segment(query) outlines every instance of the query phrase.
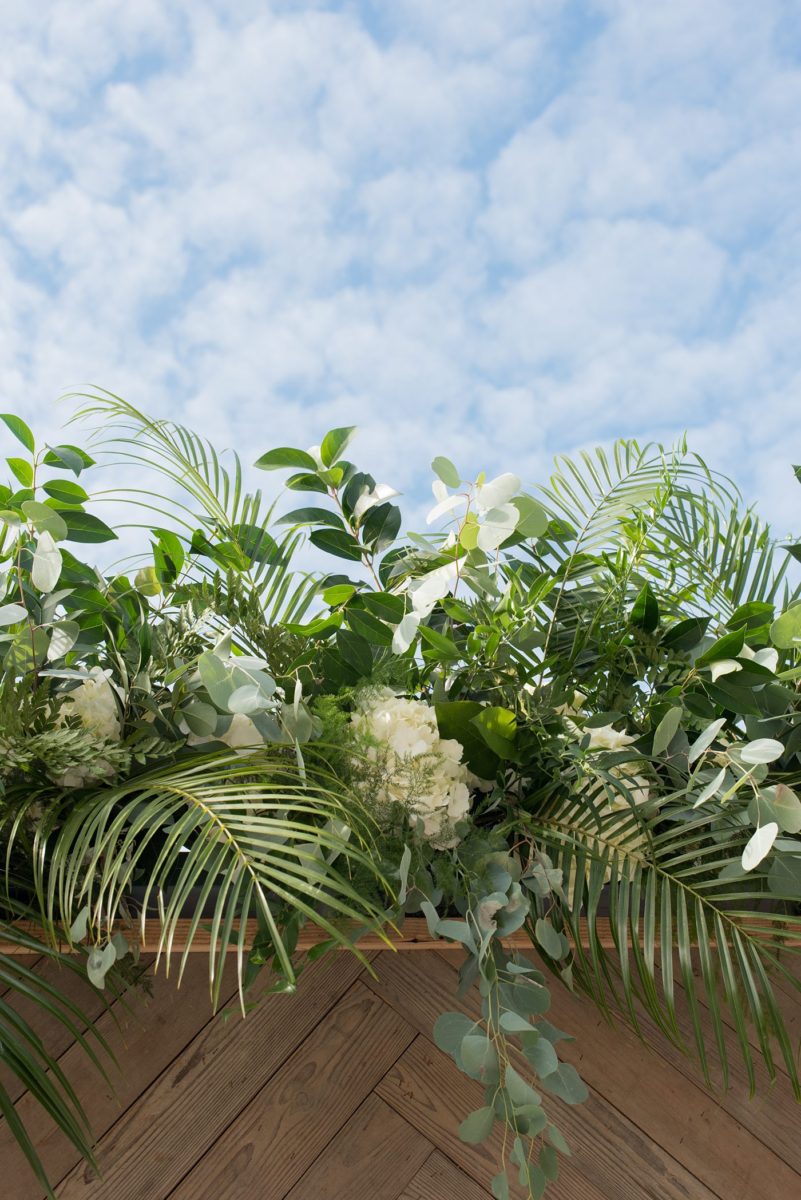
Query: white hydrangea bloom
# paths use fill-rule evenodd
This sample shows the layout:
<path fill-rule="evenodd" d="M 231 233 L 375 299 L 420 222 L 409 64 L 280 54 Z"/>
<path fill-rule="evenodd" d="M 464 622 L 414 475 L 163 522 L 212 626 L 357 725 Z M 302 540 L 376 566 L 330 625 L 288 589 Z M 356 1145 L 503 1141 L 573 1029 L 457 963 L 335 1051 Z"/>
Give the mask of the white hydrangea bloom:
<path fill-rule="evenodd" d="M 440 738 L 434 710 L 424 702 L 398 696 L 387 687 L 364 693 L 352 718 L 353 729 L 366 746 L 366 759 L 381 765 L 382 784 L 373 799 L 380 806 L 399 804 L 409 810 L 410 824 L 415 825 L 421 818 L 425 835 L 438 850 L 458 845 L 459 837 L 453 833 L 453 824 L 468 815 L 470 806 L 469 772 L 462 762 L 463 748 L 457 740 Z"/>
<path fill-rule="evenodd" d="M 78 717 L 85 728 L 100 738 L 111 741 L 119 741 L 121 737 L 121 728 L 116 698 L 107 673 L 98 668 L 93 668 L 88 679 L 82 683 L 65 697 L 61 712 L 62 720 L 67 717 Z"/>
<path fill-rule="evenodd" d="M 59 716 L 59 724 L 63 724 L 67 717 L 77 717 L 85 729 L 101 740 L 120 742 L 122 732 L 118 707 L 114 691 L 108 677 L 110 673 L 94 667 L 89 677 L 65 697 Z M 62 788 L 76 788 L 114 776 L 114 767 L 98 758 L 91 766 L 69 768 L 55 780 Z"/>

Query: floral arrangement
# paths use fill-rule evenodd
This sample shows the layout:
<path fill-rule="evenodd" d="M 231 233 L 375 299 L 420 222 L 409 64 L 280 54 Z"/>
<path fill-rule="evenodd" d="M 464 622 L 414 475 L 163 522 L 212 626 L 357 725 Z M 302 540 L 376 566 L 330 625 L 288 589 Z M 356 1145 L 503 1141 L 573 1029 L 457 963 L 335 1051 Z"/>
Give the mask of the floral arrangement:
<path fill-rule="evenodd" d="M 136 980 L 137 923 L 157 915 L 165 957 L 178 919 L 190 917 L 189 940 L 211 927 L 210 988 L 216 1004 L 225 953 L 236 954 L 243 1011 L 267 991 L 291 991 L 308 958 L 343 946 L 358 955 L 362 933 L 399 929 L 408 914 L 423 914 L 432 936 L 462 944 L 461 990 L 481 989 L 481 1020 L 444 1012 L 432 1032 L 438 1045 L 485 1088 L 485 1104 L 460 1122 L 464 1140 L 483 1141 L 498 1122 L 508 1131 L 492 1192 L 500 1200 L 517 1187 L 540 1197 L 569 1149 L 549 1113 L 547 1095 L 580 1104 L 587 1092 L 575 1069 L 558 1057 L 563 1033 L 548 1021 L 552 986 L 574 988 L 635 1022 L 638 1004 L 677 1042 L 674 978 L 686 988 L 697 1056 L 708 1079 L 713 1056 L 728 1068 L 721 1013 L 728 1008 L 750 1079 L 755 1079 L 751 1024 L 771 1076 L 780 1055 L 800 1098 L 799 1067 L 772 980 L 777 973 L 798 987 L 789 958 L 799 945 L 801 890 L 801 590 L 792 577 L 801 546 L 780 546 L 727 482 L 686 451 L 625 443 L 568 461 L 534 495 L 512 474 L 466 480 L 449 459 L 437 457 L 427 532 L 402 537 L 397 495 L 345 457 L 354 430 L 334 429 L 313 449 L 274 448 L 255 463 L 312 500 L 279 516 L 243 487 L 241 465 L 173 422 L 152 420 L 115 396 L 84 396 L 76 418 L 93 426 L 86 445 L 38 446 L 22 419 L 6 413 L 5 430 L 24 450 L 8 457 L 9 483 L 0 487 L 0 832 L 4 855 L 3 940 L 61 958 L 98 987 L 124 987 Z M 91 1162 L 91 1142 L 69 1086 L 25 1022 L 0 1013 L 0 1059 L 21 1076 Z M 98 568 L 118 534 L 96 514 L 105 500 L 124 498 L 130 526 L 149 530 L 149 546 L 131 566 Z M 77 1013 L 13 958 L 3 955 L 3 979 L 73 1026 Z M 90 496 L 83 484 L 105 461 L 158 475 L 153 487 Z M 317 925 L 320 941 L 306 958 L 296 950 L 304 924 Z M 35 1148 L 18 1120 L 13 1129 L 47 1188 Z M 714 1040 L 710 1045 L 696 1013 L 700 998 L 708 1005 Z M 0 1109 L 13 1124 L 14 1109 L 0 1084 Z M 310 546 L 325 565 L 302 570 Z M 602 922 L 612 929 L 616 951 L 603 944 Z"/>

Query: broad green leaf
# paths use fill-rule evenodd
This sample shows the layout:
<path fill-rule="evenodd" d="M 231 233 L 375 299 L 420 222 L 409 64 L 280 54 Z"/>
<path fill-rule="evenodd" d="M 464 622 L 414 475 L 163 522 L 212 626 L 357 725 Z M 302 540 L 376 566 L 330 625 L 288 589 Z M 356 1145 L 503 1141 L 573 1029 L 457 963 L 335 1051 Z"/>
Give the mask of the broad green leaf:
<path fill-rule="evenodd" d="M 103 989 L 105 982 L 105 976 L 114 964 L 117 957 L 116 949 L 113 943 L 109 942 L 105 947 L 93 949 L 88 956 L 86 964 L 87 975 L 91 983 L 98 989 Z"/>
<path fill-rule="evenodd" d="M 474 1111 L 458 1126 L 458 1137 L 467 1144 L 477 1144 L 486 1140 L 491 1134 L 495 1120 L 495 1113 L 492 1107 L 487 1106 Z"/>
<path fill-rule="evenodd" d="M 26 423 L 16 415 L 7 413 L 0 413 L 0 421 L 3 421 L 10 431 L 17 439 L 30 453 L 34 453 L 35 449 L 35 442 L 32 432 Z"/>
<path fill-rule="evenodd" d="M 706 727 L 690 747 L 688 753 L 688 762 L 691 766 L 712 744 L 726 723 L 725 717 L 714 721 Z"/>
<path fill-rule="evenodd" d="M 513 1034 L 518 1034 L 523 1033 L 530 1034 L 534 1031 L 531 1023 L 517 1013 L 510 1011 L 504 1011 L 500 1017 L 499 1023 L 501 1028 L 506 1032 Z"/>
<path fill-rule="evenodd" d="M 515 743 L 517 728 L 517 723 L 515 715 L 511 710 L 500 706 L 483 707 L 478 715 L 474 717 L 472 723 L 477 728 L 489 747 L 503 759 L 512 759 L 516 758 Z"/>
<path fill-rule="evenodd" d="M 515 497 L 511 502 L 519 514 L 516 526 L 516 533 L 527 540 L 541 538 L 547 530 L 550 519 L 548 514 L 540 503 L 530 496 L 524 494 Z"/>
<path fill-rule="evenodd" d="M 744 645 L 745 631 L 741 629 L 727 634 L 719 639 L 697 659 L 695 664 L 698 668 L 719 660 L 737 658 Z"/>
<path fill-rule="evenodd" d="M 18 623 L 23 620 L 27 619 L 28 614 L 26 609 L 22 606 L 16 603 L 8 603 L 0 606 L 0 627 L 6 627 Z"/>
<path fill-rule="evenodd" d="M 504 1170 L 492 1177 L 491 1184 L 491 1192 L 494 1200 L 510 1200 L 510 1194 L 507 1174 Z"/>
<path fill-rule="evenodd" d="M 61 510 L 61 514 L 67 526 L 66 540 L 81 543 L 102 543 L 117 539 L 117 534 L 100 519 L 91 514 L 79 511 Z"/>
<path fill-rule="evenodd" d="M 361 636 L 349 630 L 339 629 L 336 635 L 336 645 L 343 659 L 358 672 L 361 677 L 366 678 L 372 674 L 373 666 L 373 653 L 368 642 Z"/>
<path fill-rule="evenodd" d="M 323 528 L 313 530 L 310 535 L 310 540 L 314 545 L 332 555 L 354 561 L 361 561 L 363 550 L 358 542 L 344 530 Z"/>
<path fill-rule="evenodd" d="M 464 1013 L 454 1012 L 448 1012 L 440 1015 L 436 1020 L 433 1031 L 434 1040 L 437 1047 L 452 1056 L 458 1055 L 464 1038 L 474 1030 L 475 1024 Z"/>
<path fill-rule="evenodd" d="M 549 957 L 558 960 L 563 957 L 563 945 L 559 934 L 553 927 L 550 921 L 546 918 L 539 918 L 535 925 L 535 935 L 538 943 Z"/>
<path fill-rule="evenodd" d="M 680 651 L 692 650 L 702 639 L 710 622 L 711 618 L 700 618 L 692 617 L 678 622 L 664 633 L 661 639 L 661 644 L 666 647 Z"/>
<path fill-rule="evenodd" d="M 784 752 L 784 747 L 782 743 L 773 739 L 762 738 L 748 743 L 740 750 L 740 757 L 743 762 L 754 765 L 771 763 L 781 757 Z"/>
<path fill-rule="evenodd" d="M 801 649 L 801 604 L 796 604 L 787 610 L 774 621 L 770 630 L 770 637 L 774 645 L 782 649 Z"/>
<path fill-rule="evenodd" d="M 317 507 L 303 507 L 289 512 L 278 518 L 277 525 L 291 525 L 295 526 L 310 525 L 316 526 L 320 525 L 332 527 L 336 529 L 344 529 L 344 525 L 340 516 L 325 509 Z"/>
<path fill-rule="evenodd" d="M 322 596 L 325 603 L 333 608 L 346 604 L 357 592 L 356 586 L 351 584 L 336 584 L 323 590 Z"/>
<path fill-rule="evenodd" d="M 422 624 L 419 629 L 421 638 L 436 651 L 437 657 L 446 661 L 455 661 L 462 658 L 462 653 L 451 639 Z"/>
<path fill-rule="evenodd" d="M 555 1049 L 549 1040 L 543 1036 L 534 1041 L 526 1041 L 523 1052 L 526 1058 L 531 1064 L 540 1080 L 546 1078 L 558 1069 L 559 1061 Z"/>
<path fill-rule="evenodd" d="M 58 512 L 45 504 L 35 501 L 24 501 L 21 507 L 26 516 L 38 532 L 49 532 L 55 541 L 65 540 L 68 531 L 66 522 Z"/>
<path fill-rule="evenodd" d="M 77 482 L 67 479 L 56 479 L 45 482 L 42 486 L 44 491 L 55 500 L 70 505 L 79 505 L 90 499 L 87 493 Z"/>
<path fill-rule="evenodd" d="M 59 469 L 71 470 L 77 477 L 84 468 L 94 465 L 95 460 L 83 450 L 70 444 L 48 448 L 43 460 L 44 464 Z"/>
<path fill-rule="evenodd" d="M 545 1088 L 569 1104 L 574 1105 L 585 1102 L 589 1094 L 586 1086 L 572 1065 L 565 1063 L 560 1063 L 557 1070 L 542 1079 L 542 1083 Z"/>
<path fill-rule="evenodd" d="M 646 583 L 635 600 L 630 617 L 631 624 L 649 633 L 654 631 L 659 625 L 659 607 L 656 597 L 650 584 Z"/>
<path fill-rule="evenodd" d="M 392 644 L 393 631 L 384 623 L 370 613 L 353 606 L 347 610 L 347 622 L 352 631 L 373 644 L 381 646 L 388 646 Z"/>
<path fill-rule="evenodd" d="M 31 581 L 38 590 L 46 594 L 54 589 L 60 578 L 62 566 L 62 557 L 51 534 L 45 530 L 39 536 L 34 554 L 31 570 Z"/>
<path fill-rule="evenodd" d="M 265 470 L 273 470 L 287 468 L 293 468 L 316 472 L 318 468 L 318 464 L 312 455 L 305 451 L 299 449 L 287 447 L 282 447 L 271 450 L 260 457 L 253 466 Z"/>
<path fill-rule="evenodd" d="M 440 736 L 446 739 L 454 739 L 462 745 L 464 750 L 464 760 L 470 770 L 481 778 L 490 779 L 494 777 L 498 768 L 498 755 L 488 745 L 472 721 L 482 712 L 482 705 L 476 701 L 467 700 L 463 701 L 451 701 L 434 704 Z"/>
<path fill-rule="evenodd" d="M 15 477 L 21 484 L 25 488 L 31 488 L 34 476 L 32 464 L 27 460 L 15 457 L 10 457 L 5 460 Z"/>
<path fill-rule="evenodd" d="M 749 872 L 757 867 L 769 853 L 778 834 L 779 828 L 777 822 L 768 822 L 767 824 L 757 829 L 750 839 L 742 853 L 741 863 L 743 871 Z"/>
<path fill-rule="evenodd" d="M 539 1107 L 543 1098 L 531 1086 L 511 1065 L 507 1065 L 505 1070 L 504 1083 L 512 1102 L 516 1109 L 521 1107 L 530 1105 Z"/>
<path fill-rule="evenodd" d="M 486 1085 L 491 1085 L 497 1083 L 499 1078 L 499 1065 L 497 1053 L 494 1044 L 488 1036 L 478 1033 L 469 1033 L 463 1038 L 460 1049 L 460 1059 L 465 1073 Z"/>
<path fill-rule="evenodd" d="M 651 753 L 656 757 L 663 753 L 669 746 L 680 726 L 683 714 L 683 710 L 679 705 L 670 709 L 662 719 L 656 729 Z"/>
<path fill-rule="evenodd" d="M 777 897 L 797 901 L 801 893 L 801 856 L 797 857 L 784 854 L 775 854 L 767 879 L 770 892 Z"/>
<path fill-rule="evenodd" d="M 80 626 L 77 621 L 64 620 L 53 624 L 47 654 L 47 662 L 53 662 L 65 656 L 72 649 L 80 634 Z"/>
<path fill-rule="evenodd" d="M 323 439 L 320 449 L 320 455 L 324 466 L 329 467 L 338 462 L 356 430 L 355 426 L 334 429 L 327 433 Z"/>
<path fill-rule="evenodd" d="M 458 488 L 461 483 L 461 478 L 457 469 L 453 463 L 447 458 L 443 456 L 438 456 L 431 462 L 431 468 L 438 477 L 447 487 L 454 488 Z"/>
<path fill-rule="evenodd" d="M 362 600 L 365 607 L 375 616 L 392 624 L 396 624 L 402 620 L 405 612 L 405 601 L 399 596 L 384 592 L 372 593 L 368 592 L 363 595 Z"/>
<path fill-rule="evenodd" d="M 379 554 L 384 552 L 395 540 L 400 529 L 401 519 L 400 508 L 390 503 L 385 503 L 371 507 L 368 511 L 361 525 L 361 535 L 363 543 L 370 548 L 373 553 Z"/>

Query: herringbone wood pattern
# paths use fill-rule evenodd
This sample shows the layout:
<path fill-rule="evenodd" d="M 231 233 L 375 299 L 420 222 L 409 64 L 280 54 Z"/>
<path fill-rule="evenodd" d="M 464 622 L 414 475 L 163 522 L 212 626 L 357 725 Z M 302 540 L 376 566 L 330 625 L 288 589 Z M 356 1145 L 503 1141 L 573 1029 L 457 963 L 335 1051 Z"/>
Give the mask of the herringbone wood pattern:
<path fill-rule="evenodd" d="M 104 1175 L 94 1178 L 26 1093 L 14 1093 L 18 1109 L 32 1130 L 61 1200 L 377 1200 L 485 1200 L 497 1165 L 498 1142 L 466 1147 L 455 1134 L 461 1116 L 481 1102 L 479 1087 L 464 1079 L 429 1038 L 437 1012 L 454 1007 L 454 956 L 427 952 L 374 955 L 375 979 L 347 954 L 332 956 L 303 973 L 297 996 L 272 996 L 248 1015 L 210 1016 L 204 955 L 192 956 L 181 987 L 158 975 L 151 1000 L 138 995 L 108 1012 L 96 1003 L 97 1021 L 114 1046 L 119 1066 L 106 1085 L 76 1045 L 70 1046 L 56 1029 L 42 1028 L 92 1118 Z M 577 1035 L 564 1054 L 578 1065 L 593 1094 L 580 1110 L 551 1102 L 573 1151 L 549 1195 L 554 1200 L 786 1200 L 801 1196 L 800 1110 L 795 1104 L 785 1077 L 749 1102 L 744 1072 L 736 1071 L 726 1096 L 705 1091 L 690 1061 L 645 1026 L 648 1046 L 623 1026 L 610 1027 L 588 1003 L 555 989 L 553 1021 Z M 0 1123 L 0 1191 L 7 1200 L 37 1200 L 42 1193 L 5 1128 Z M 796 1035 L 801 1024 L 801 1005 L 790 1002 Z"/>

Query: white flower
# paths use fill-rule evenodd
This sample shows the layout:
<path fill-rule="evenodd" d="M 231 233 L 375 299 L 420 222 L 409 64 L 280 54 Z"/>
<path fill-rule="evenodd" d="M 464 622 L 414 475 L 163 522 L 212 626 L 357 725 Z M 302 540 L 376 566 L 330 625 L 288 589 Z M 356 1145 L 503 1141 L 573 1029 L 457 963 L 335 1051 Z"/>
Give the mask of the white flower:
<path fill-rule="evenodd" d="M 59 715 L 58 723 L 62 725 L 67 717 L 77 717 L 85 729 L 99 740 L 120 742 L 122 732 L 114 689 L 109 681 L 110 672 L 105 672 L 99 668 L 93 668 L 89 677 L 65 697 Z M 96 783 L 103 779 L 111 779 L 114 775 L 114 768 L 102 758 L 98 758 L 91 765 L 71 767 L 56 778 L 57 784 L 64 788 L 82 787 L 91 782 Z"/>
<path fill-rule="evenodd" d="M 217 740 L 221 741 L 233 749 L 253 748 L 263 743 L 263 739 L 254 723 L 247 715 L 240 713 L 235 713 L 227 730 Z"/>
<path fill-rule="evenodd" d="M 612 751 L 621 750 L 636 740 L 634 737 L 623 732 L 615 730 L 612 725 L 592 728 L 588 730 L 590 738 L 589 749 L 602 749 Z"/>
<path fill-rule="evenodd" d="M 374 799 L 380 805 L 400 805 L 407 809 L 412 828 L 421 820 L 425 835 L 438 850 L 458 845 L 459 837 L 453 833 L 453 825 L 468 815 L 470 806 L 469 772 L 461 761 L 463 750 L 458 740 L 440 738 L 434 710 L 426 703 L 397 696 L 387 687 L 364 693 L 352 718 L 354 729 L 367 746 L 366 755 L 369 761 L 381 764 L 383 785 Z"/>
<path fill-rule="evenodd" d="M 119 741 L 121 736 L 121 728 L 116 698 L 107 673 L 98 668 L 93 668 L 88 678 L 65 697 L 60 714 L 62 724 L 65 717 L 77 717 L 85 728 L 100 738 L 110 741 Z"/>
<path fill-rule="evenodd" d="M 400 495 L 401 493 L 387 484 L 378 484 L 372 491 L 368 490 L 363 491 L 356 501 L 353 511 L 353 517 L 355 521 L 360 521 L 366 512 L 373 506 L 380 504 L 393 497 Z"/>

